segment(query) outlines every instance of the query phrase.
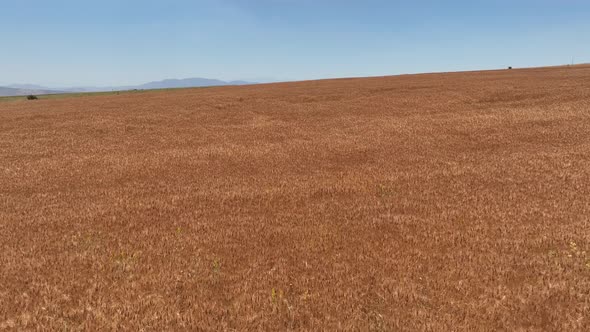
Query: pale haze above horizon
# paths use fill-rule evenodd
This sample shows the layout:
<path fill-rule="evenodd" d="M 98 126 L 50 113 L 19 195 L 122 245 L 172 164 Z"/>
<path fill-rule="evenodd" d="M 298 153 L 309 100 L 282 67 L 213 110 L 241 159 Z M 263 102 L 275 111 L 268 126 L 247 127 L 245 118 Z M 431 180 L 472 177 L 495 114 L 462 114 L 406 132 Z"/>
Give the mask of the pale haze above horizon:
<path fill-rule="evenodd" d="M 202 77 L 222 80 L 271 81 L 390 75 L 410 73 L 544 66 L 590 62 L 590 1 L 507 0 L 491 1 L 414 1 L 256 0 L 172 0 L 164 1 L 142 0 L 105 0 L 101 1 L 47 0 L 10 1 L 0 0 L 0 28 L 3 32 L 0 54 L 0 86 L 12 84 L 37 84 L 47 86 L 122 86 L 170 78 Z"/>

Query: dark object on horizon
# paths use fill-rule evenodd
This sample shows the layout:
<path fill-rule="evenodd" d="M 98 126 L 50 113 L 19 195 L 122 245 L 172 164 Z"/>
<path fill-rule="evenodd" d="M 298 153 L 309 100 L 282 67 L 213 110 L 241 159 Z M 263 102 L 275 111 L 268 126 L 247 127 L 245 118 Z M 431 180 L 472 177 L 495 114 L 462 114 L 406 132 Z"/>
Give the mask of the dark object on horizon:
<path fill-rule="evenodd" d="M 507 68 L 510 70 L 512 70 L 514 68 L 510 66 L 510 67 Z"/>
<path fill-rule="evenodd" d="M 26 99 L 29 100 L 38 100 L 38 97 L 34 95 L 27 95 Z"/>

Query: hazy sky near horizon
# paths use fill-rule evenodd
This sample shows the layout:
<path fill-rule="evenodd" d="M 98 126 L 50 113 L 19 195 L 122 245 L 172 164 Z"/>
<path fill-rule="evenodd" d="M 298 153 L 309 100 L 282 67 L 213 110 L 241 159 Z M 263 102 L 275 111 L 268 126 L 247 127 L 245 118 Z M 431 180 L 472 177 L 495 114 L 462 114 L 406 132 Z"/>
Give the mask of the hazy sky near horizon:
<path fill-rule="evenodd" d="M 331 0 L 92 0 L 0 0 L 0 28 L 3 34 L 0 49 L 0 84 L 29 83 L 56 86 L 125 85 L 169 78 L 202 77 L 230 80 L 298 80 L 337 77 L 372 76 L 422 72 L 467 70 L 566 64 L 570 62 L 590 62 L 590 0 L 498 0 L 494 1 L 460 0 L 439 1 Z"/>

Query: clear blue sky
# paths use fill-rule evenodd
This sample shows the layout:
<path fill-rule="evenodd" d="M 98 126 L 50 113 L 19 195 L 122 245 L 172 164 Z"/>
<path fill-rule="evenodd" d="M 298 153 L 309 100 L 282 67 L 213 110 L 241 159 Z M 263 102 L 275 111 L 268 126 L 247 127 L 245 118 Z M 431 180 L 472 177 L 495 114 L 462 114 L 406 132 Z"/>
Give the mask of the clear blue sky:
<path fill-rule="evenodd" d="M 225 79 L 283 79 L 296 80 L 337 77 L 387 75 L 405 73 L 466 70 L 566 64 L 574 57 L 576 62 L 590 62 L 590 1 L 584 0 L 411 1 L 379 0 L 168 0 L 0 0 L 0 84 L 17 83 L 32 83 L 48 85 L 126 85 L 167 78 L 202 77 Z"/>

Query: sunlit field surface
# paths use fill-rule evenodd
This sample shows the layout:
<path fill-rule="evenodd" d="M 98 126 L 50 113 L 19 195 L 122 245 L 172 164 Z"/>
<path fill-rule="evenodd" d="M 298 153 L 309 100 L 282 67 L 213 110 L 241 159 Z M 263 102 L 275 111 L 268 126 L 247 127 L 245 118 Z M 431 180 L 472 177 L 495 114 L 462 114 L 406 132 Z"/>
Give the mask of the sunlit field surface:
<path fill-rule="evenodd" d="M 590 66 L 567 67 L 317 81 L 252 86 L 191 89 L 8 101 L 0 102 L 0 329 L 95 330 L 408 330 L 589 331 L 590 323 Z"/>

